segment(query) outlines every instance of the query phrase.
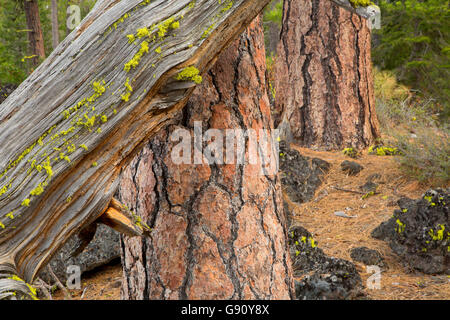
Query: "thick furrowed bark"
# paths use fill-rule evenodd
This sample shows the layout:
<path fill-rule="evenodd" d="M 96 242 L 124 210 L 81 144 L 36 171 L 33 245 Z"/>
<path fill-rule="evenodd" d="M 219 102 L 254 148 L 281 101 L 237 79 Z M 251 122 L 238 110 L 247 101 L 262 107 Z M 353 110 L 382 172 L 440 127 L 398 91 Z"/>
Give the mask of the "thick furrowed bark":
<path fill-rule="evenodd" d="M 94 221 L 105 210 L 117 188 L 118 176 L 122 168 L 139 148 L 140 144 L 151 136 L 184 105 L 195 84 L 191 81 L 177 81 L 175 76 L 186 67 L 195 66 L 201 73 L 208 68 L 216 57 L 266 5 L 268 0 L 247 0 L 233 1 L 199 0 L 195 1 L 181 0 L 141 2 L 136 0 L 124 1 L 104 1 L 99 2 L 76 30 L 69 35 L 43 64 L 1 105 L 0 116 L 0 266 L 8 266 L 5 274 L 13 273 L 30 282 L 55 251 L 73 234 Z M 123 66 L 137 57 L 139 50 L 143 53 L 138 65 L 127 72 Z M 137 30 L 148 27 L 150 35 L 139 39 Z M 135 43 L 129 43 L 128 34 L 135 34 Z M 173 25 L 177 20 L 180 26 Z"/>
<path fill-rule="evenodd" d="M 366 20 L 332 3 L 319 0 L 291 0 L 285 1 L 281 39 L 278 48 L 278 57 L 273 71 L 278 75 L 273 83 L 276 91 L 275 104 L 275 126 L 284 130 L 288 139 L 303 147 L 326 149 L 342 149 L 346 147 L 365 148 L 379 136 L 378 122 L 376 117 L 370 54 L 371 33 Z"/>
<path fill-rule="evenodd" d="M 183 129 L 182 140 L 187 139 L 189 147 L 183 150 L 183 155 L 189 154 L 192 161 L 191 147 L 201 152 L 205 151 L 209 129 L 225 134 L 227 130 L 256 130 L 263 129 L 270 134 L 273 128 L 268 97 L 266 92 L 264 35 L 261 19 L 257 18 L 247 29 L 218 59 L 216 63 L 205 76 L 204 82 L 194 92 L 185 108 L 169 126 L 153 138 L 122 174 L 118 198 L 136 212 L 154 229 L 149 237 L 133 238 L 123 237 L 122 256 L 124 275 L 122 299 L 291 299 L 294 295 L 290 257 L 288 252 L 286 223 L 283 213 L 281 186 L 276 170 L 261 175 L 262 163 L 250 164 L 251 143 L 249 138 L 242 146 L 242 151 L 247 155 L 245 164 L 225 164 L 221 161 L 217 163 L 175 163 L 173 155 L 177 149 L 178 142 L 173 139 Z M 224 137 L 216 136 L 214 140 L 225 146 L 214 153 L 222 161 L 225 155 L 229 161 L 237 158 L 237 149 L 225 145 Z M 260 146 L 265 149 L 267 159 L 275 159 L 278 149 L 270 141 L 270 146 Z M 197 131 L 195 123 L 201 124 L 204 139 L 193 135 Z"/>

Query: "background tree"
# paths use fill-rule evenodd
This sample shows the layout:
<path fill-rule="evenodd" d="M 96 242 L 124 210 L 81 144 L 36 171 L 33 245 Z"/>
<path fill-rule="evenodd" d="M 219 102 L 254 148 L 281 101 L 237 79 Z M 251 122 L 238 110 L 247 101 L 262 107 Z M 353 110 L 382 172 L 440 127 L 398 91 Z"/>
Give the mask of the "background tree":
<path fill-rule="evenodd" d="M 57 0 L 51 0 L 51 12 L 52 32 L 52 45 L 53 49 L 55 49 L 59 43 L 59 33 L 58 14 L 58 5 Z"/>
<path fill-rule="evenodd" d="M 265 175 L 258 175 L 262 165 L 174 164 L 171 154 L 177 142 L 172 142 L 170 138 L 175 131 L 182 128 L 194 135 L 194 121 L 200 121 L 204 132 L 211 128 L 222 130 L 231 129 L 264 129 L 269 131 L 273 128 L 265 81 L 265 54 L 262 22 L 259 17 L 248 27 L 246 32 L 225 51 L 205 76 L 203 84 L 196 89 L 184 110 L 177 115 L 176 121 L 148 143 L 123 174 L 119 191 L 119 199 L 131 209 L 139 213 L 153 229 L 150 238 L 125 238 L 122 244 L 124 276 L 122 297 L 126 299 L 292 299 L 293 295 L 290 260 L 287 247 L 287 233 L 281 197 L 280 182 L 276 172 Z M 245 152 L 249 155 L 249 143 L 247 138 Z"/>
<path fill-rule="evenodd" d="M 40 19 L 38 1 L 36 0 L 24 0 L 23 4 L 27 23 L 28 31 L 28 37 L 30 50 L 31 60 L 34 67 L 36 67 L 41 59 L 45 59 L 45 50 L 44 41 Z"/>
<path fill-rule="evenodd" d="M 443 123 L 447 122 L 450 114 L 450 88 L 449 84 L 450 74 L 450 9 L 448 1 L 436 0 L 420 0 L 386 1 L 379 1 L 382 14 L 382 28 L 375 31 L 375 36 L 373 55 L 374 64 L 381 69 L 394 71 L 399 81 L 415 90 L 422 97 L 433 97 L 437 103 L 427 104 L 431 112 L 439 112 Z"/>
<path fill-rule="evenodd" d="M 17 1 L 0 0 L 0 85 L 11 84 L 17 84 L 25 79 L 27 72 L 27 62 L 22 60 L 24 56 L 28 55 L 27 26 L 23 9 L 21 3 Z"/>
<path fill-rule="evenodd" d="M 329 149 L 340 149 L 344 147 L 365 148 L 379 135 L 375 107 L 370 48 L 370 31 L 365 19 L 342 8 L 329 1 L 311 0 L 285 0 L 284 5 L 282 30 L 275 67 L 275 126 L 281 125 L 287 135 L 292 137 L 293 141 L 302 146 Z"/>
<path fill-rule="evenodd" d="M 272 58 L 276 53 L 277 45 L 278 45 L 281 28 L 281 24 L 283 11 L 283 0 L 272 0 L 266 9 L 263 16 L 265 38 L 266 52 L 268 57 Z"/>
<path fill-rule="evenodd" d="M 23 5 L 24 0 L 0 0 L 0 85 L 19 85 L 35 67 L 34 63 L 28 58 L 31 56 L 28 37 L 28 28 Z M 44 41 L 45 55 L 50 55 L 53 49 L 53 45 L 54 31 L 52 21 L 52 5 L 55 0 L 38 0 L 39 16 Z M 58 39 L 63 40 L 71 30 L 66 30 L 67 12 L 66 12 L 68 5 L 73 4 L 78 5 L 81 10 L 81 20 L 87 15 L 95 3 L 95 0 L 76 0 L 72 1 L 62 0 L 57 0 L 56 3 L 58 7 Z"/>

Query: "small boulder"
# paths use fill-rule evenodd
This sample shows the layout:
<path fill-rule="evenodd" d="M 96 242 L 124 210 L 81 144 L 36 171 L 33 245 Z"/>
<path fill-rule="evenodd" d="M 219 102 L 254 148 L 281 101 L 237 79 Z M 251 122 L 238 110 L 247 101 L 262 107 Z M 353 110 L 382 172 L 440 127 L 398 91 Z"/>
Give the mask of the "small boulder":
<path fill-rule="evenodd" d="M 280 144 L 280 162 L 281 180 L 283 189 L 287 194 L 292 202 L 303 203 L 312 200 L 318 187 L 322 184 L 322 177 L 330 170 L 331 164 L 325 161 L 317 158 L 312 159 L 303 156 L 296 150 L 286 147 L 285 144 Z"/>
<path fill-rule="evenodd" d="M 373 173 L 375 174 L 371 174 L 367 179 L 367 182 L 373 182 L 378 181 L 382 178 L 381 174 L 377 173 Z"/>
<path fill-rule="evenodd" d="M 363 166 L 355 162 L 346 160 L 341 163 L 341 169 L 345 172 L 352 176 L 356 175 L 363 170 Z"/>
<path fill-rule="evenodd" d="M 363 263 L 368 266 L 375 265 L 380 267 L 381 268 L 386 268 L 386 265 L 383 258 L 379 252 L 375 250 L 367 248 L 368 247 L 359 247 L 351 249 L 350 254 L 351 258 L 355 261 Z"/>
<path fill-rule="evenodd" d="M 300 280 L 295 282 L 295 287 L 297 299 L 302 300 L 316 300 L 357 299 L 363 296 L 363 291 L 362 280 L 353 263 L 349 261 L 328 256 L 319 247 L 310 232 L 301 226 L 292 226 L 289 231 L 289 246 L 291 259 L 293 263 L 294 277 L 304 277 Z"/>
<path fill-rule="evenodd" d="M 366 299 L 365 295 L 363 291 L 362 281 L 353 263 L 342 259 L 330 258 L 328 260 L 321 270 L 310 275 L 305 276 L 301 281 L 295 281 L 295 290 L 297 299 L 302 300 L 349 300 Z"/>
<path fill-rule="evenodd" d="M 70 266 L 79 266 L 81 274 L 88 271 L 109 263 L 116 259 L 120 258 L 120 234 L 116 231 L 102 224 L 98 224 L 93 239 L 80 254 L 74 256 L 74 253 L 83 239 L 80 239 L 80 235 L 73 235 L 66 243 L 53 257 L 49 264 L 57 277 L 64 283 L 70 274 L 67 274 L 67 268 Z M 53 279 L 45 267 L 39 275 L 45 282 L 53 283 Z"/>
<path fill-rule="evenodd" d="M 377 189 L 379 185 L 376 183 L 369 181 L 364 184 L 365 185 L 360 186 L 360 190 L 366 193 L 372 192 L 376 192 Z"/>

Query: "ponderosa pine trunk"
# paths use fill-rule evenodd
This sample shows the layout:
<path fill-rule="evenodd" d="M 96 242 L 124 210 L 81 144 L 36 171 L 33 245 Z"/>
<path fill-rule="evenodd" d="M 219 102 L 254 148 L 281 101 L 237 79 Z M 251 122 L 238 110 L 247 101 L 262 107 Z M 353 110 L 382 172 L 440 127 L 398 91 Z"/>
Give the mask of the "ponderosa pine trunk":
<path fill-rule="evenodd" d="M 345 147 L 365 148 L 379 136 L 378 123 L 376 116 L 371 61 L 371 32 L 365 19 L 329 1 L 315 0 L 285 0 L 281 36 L 274 72 L 277 76 L 275 80 L 276 95 L 275 100 L 275 125 L 283 129 L 287 138 L 304 147 L 327 149 L 341 149 Z"/>
<path fill-rule="evenodd" d="M 36 0 L 24 0 L 24 8 L 28 31 L 28 37 L 30 52 L 30 56 L 34 56 L 31 59 L 33 67 L 35 67 L 39 64 L 40 60 L 45 58 L 45 51 L 44 42 L 39 12 L 38 1 Z"/>
<path fill-rule="evenodd" d="M 148 143 L 122 175 L 118 198 L 130 208 L 143 217 L 153 230 L 149 238 L 125 238 L 122 243 L 122 254 L 124 274 L 122 298 L 127 299 L 292 299 L 293 295 L 291 264 L 288 252 L 286 223 L 281 200 L 280 181 L 276 173 L 258 175 L 260 165 L 174 164 L 171 154 L 175 144 L 170 138 L 176 130 L 183 128 L 193 133 L 195 120 L 201 122 L 204 133 L 207 129 L 263 129 L 271 131 L 273 127 L 265 84 L 265 60 L 264 37 L 261 19 L 257 18 L 240 37 L 220 56 L 215 65 L 204 77 L 204 83 L 195 90 L 183 112 L 178 115 L 177 121 Z M 247 140 L 245 153 L 249 153 Z"/>

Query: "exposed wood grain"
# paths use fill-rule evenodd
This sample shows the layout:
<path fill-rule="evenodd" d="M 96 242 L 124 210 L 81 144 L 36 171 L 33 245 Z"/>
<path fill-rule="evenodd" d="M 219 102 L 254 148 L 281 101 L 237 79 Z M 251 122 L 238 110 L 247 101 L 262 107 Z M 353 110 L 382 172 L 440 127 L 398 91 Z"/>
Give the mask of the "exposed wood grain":
<path fill-rule="evenodd" d="M 73 234 L 95 221 L 107 207 L 116 189 L 120 171 L 143 142 L 155 133 L 176 111 L 183 107 L 195 85 L 193 81 L 178 81 L 174 77 L 187 66 L 195 66 L 200 73 L 207 69 L 215 58 L 267 4 L 268 0 L 246 0 L 228 1 L 208 0 L 122 1 L 99 1 L 78 28 L 73 31 L 41 65 L 0 107 L 0 117 L 0 205 L 0 272 L 4 274 L 0 282 L 0 291 L 26 289 L 22 282 L 6 278 L 15 273 L 29 283 L 55 251 Z M 139 65 L 126 72 L 124 65 L 133 59 L 142 47 Z M 147 27 L 150 35 L 139 39 L 137 30 Z M 128 34 L 135 34 L 136 41 L 129 43 Z"/>
<path fill-rule="evenodd" d="M 95 221 L 107 208 L 116 190 L 121 169 L 139 149 L 146 140 L 152 136 L 185 104 L 196 84 L 191 81 L 179 81 L 174 78 L 186 67 L 195 66 L 201 73 L 209 68 L 218 55 L 262 10 L 269 0 L 155 0 L 151 1 L 131 0 L 124 1 L 99 0 L 86 18 L 26 80 L 0 106 L 0 298 L 10 295 L 11 291 L 30 293 L 27 285 L 69 237 Z M 138 29 L 148 28 L 149 36 L 138 38 Z M 136 61 L 135 69 L 125 70 L 125 64 Z M 127 36 L 132 34 L 137 38 L 130 43 Z M 17 275 L 25 280 L 10 279 L 11 275 Z"/>
<path fill-rule="evenodd" d="M 142 227 L 138 226 L 133 219 L 126 214 L 126 212 L 119 210 L 114 207 L 109 207 L 97 220 L 97 222 L 104 224 L 113 229 L 121 233 L 132 237 L 137 236 L 142 236 L 144 232 Z"/>

